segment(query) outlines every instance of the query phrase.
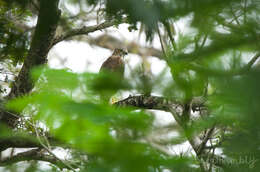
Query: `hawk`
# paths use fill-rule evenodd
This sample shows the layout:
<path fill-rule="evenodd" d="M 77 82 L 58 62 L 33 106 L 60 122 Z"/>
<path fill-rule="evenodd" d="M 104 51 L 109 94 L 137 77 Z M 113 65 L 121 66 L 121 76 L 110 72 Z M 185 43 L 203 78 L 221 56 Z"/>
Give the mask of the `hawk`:
<path fill-rule="evenodd" d="M 124 62 L 123 57 L 128 54 L 127 53 L 125 50 L 116 48 L 113 53 L 112 56 L 109 57 L 102 65 L 100 69 L 100 72 L 110 72 L 119 74 L 123 76 L 124 72 Z"/>
<path fill-rule="evenodd" d="M 103 83 L 106 88 L 106 91 L 101 91 L 100 94 L 100 98 L 105 102 L 109 102 L 109 101 L 113 94 L 115 94 L 118 86 L 120 87 L 120 80 L 121 82 L 124 76 L 124 72 L 125 64 L 123 58 L 127 53 L 126 51 L 122 49 L 116 48 L 112 54 L 102 65 L 99 72 L 102 73 L 104 73 L 110 76 L 110 77 L 106 78 L 104 83 Z"/>

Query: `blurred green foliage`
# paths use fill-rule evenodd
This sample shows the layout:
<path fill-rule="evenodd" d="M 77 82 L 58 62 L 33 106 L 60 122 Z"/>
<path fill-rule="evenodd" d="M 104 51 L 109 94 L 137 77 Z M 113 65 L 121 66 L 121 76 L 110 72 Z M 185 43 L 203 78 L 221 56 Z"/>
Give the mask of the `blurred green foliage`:
<path fill-rule="evenodd" d="M 260 110 L 259 101 L 260 103 L 260 96 L 259 92 L 260 84 L 259 77 L 260 71 L 258 69 L 243 76 L 234 78 L 226 78 L 226 82 L 218 82 L 218 87 L 219 91 L 215 94 L 210 97 L 212 113 L 213 118 L 221 124 L 226 127 L 228 131 L 230 131 L 223 143 L 220 147 L 223 149 L 223 153 L 234 160 L 232 168 L 227 168 L 226 171 L 259 171 L 260 167 L 259 159 L 260 157 L 259 147 L 260 141 L 259 133 L 260 129 L 259 126 L 260 118 L 259 114 Z"/>
<path fill-rule="evenodd" d="M 57 70 L 45 68 L 35 69 L 32 75 L 36 82 L 35 89 L 30 95 L 13 100 L 8 103 L 7 107 L 27 115 L 34 114 L 33 118 L 43 122 L 54 137 L 76 149 L 88 154 L 90 158 L 86 164 L 82 163 L 82 171 L 149 171 L 154 172 L 166 170 L 173 171 L 200 171 L 198 161 L 195 157 L 183 156 L 170 156 L 158 150 L 146 143 L 144 139 L 155 129 L 153 116 L 146 111 L 112 106 L 102 100 L 102 96 L 110 96 L 121 90 L 136 90 L 148 95 L 157 88 L 164 97 L 180 100 L 184 103 L 190 103 L 194 97 L 202 96 L 207 100 L 206 107 L 209 111 L 201 119 L 192 121 L 187 131 L 177 129 L 179 136 L 164 145 L 172 146 L 186 141 L 187 137 L 194 136 L 213 126 L 218 127 L 219 132 L 215 139 L 218 144 L 219 138 L 223 139 L 217 148 L 226 158 L 222 171 L 260 171 L 259 132 L 260 95 L 259 66 L 252 66 L 252 70 L 244 69 L 255 53 L 259 53 L 259 25 L 260 0 L 124 0 L 83 0 L 92 5 L 104 4 L 107 19 L 115 18 L 119 20 L 127 16 L 131 29 L 137 29 L 137 23 L 142 22 L 146 27 L 146 33 L 149 40 L 158 32 L 158 26 L 164 26 L 168 35 L 174 37 L 174 43 L 165 45 L 166 51 L 163 57 L 169 68 L 171 77 L 163 80 L 164 73 L 160 74 L 158 78 L 140 77 L 135 80 L 118 80 L 116 75 L 103 73 L 97 74 L 87 73 L 77 74 L 64 70 Z M 0 21 L 1 59 L 12 59 L 14 63 L 22 61 L 27 53 L 29 42 L 29 35 L 13 25 L 13 20 L 9 20 L 8 15 L 14 16 L 18 15 L 22 21 L 31 14 L 25 12 L 23 3 L 17 6 L 18 0 L 11 3 L 0 1 Z M 191 32 L 177 31 L 173 34 L 169 28 L 172 21 L 180 21 L 187 22 L 187 29 Z M 70 12 L 65 12 L 60 24 L 65 23 L 70 29 L 72 21 L 67 21 Z M 80 1 L 72 0 L 70 4 L 76 4 Z M 138 77 L 139 71 L 132 76 Z M 30 1 L 23 1 L 25 5 Z"/>
<path fill-rule="evenodd" d="M 3 61 L 5 59 L 10 59 L 15 65 L 19 62 L 22 62 L 28 51 L 29 46 L 30 38 L 29 32 L 25 32 L 22 28 L 17 27 L 18 24 L 23 25 L 23 22 L 25 22 L 28 16 L 31 16 L 31 13 L 27 10 L 25 10 L 25 5 L 29 2 L 21 1 L 3 1 L 1 0 L 0 3 L 0 57 L 0 61 Z"/>
<path fill-rule="evenodd" d="M 72 73 L 65 70 L 58 70 L 43 68 L 34 71 L 33 76 L 39 78 L 36 84 L 36 90 L 29 96 L 23 97 L 9 102 L 7 107 L 20 112 L 24 111 L 24 115 L 35 113 L 34 118 L 45 123 L 52 135 L 59 140 L 87 153 L 97 158 L 95 161 L 85 164 L 88 171 L 113 171 L 117 169 L 121 171 L 155 171 L 162 168 L 173 169 L 193 169 L 188 164 L 196 161 L 191 158 L 185 157 L 173 157 L 166 154 L 162 154 L 156 149 L 141 141 L 144 138 L 150 133 L 153 126 L 153 117 L 142 111 L 134 111 L 134 109 L 117 107 L 102 103 L 101 99 L 95 98 L 95 93 L 83 90 L 91 90 L 93 83 L 99 83 L 103 74 L 98 75 L 89 73 L 79 74 Z M 81 89 L 78 96 L 72 94 L 78 89 Z M 34 109 L 28 108 L 28 105 Z"/>

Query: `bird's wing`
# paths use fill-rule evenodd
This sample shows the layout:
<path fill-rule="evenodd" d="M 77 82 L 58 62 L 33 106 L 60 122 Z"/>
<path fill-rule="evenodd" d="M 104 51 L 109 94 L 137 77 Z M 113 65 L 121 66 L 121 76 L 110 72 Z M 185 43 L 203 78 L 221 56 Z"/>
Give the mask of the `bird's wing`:
<path fill-rule="evenodd" d="M 112 56 L 108 58 L 102 65 L 100 69 L 100 71 L 104 71 L 107 70 L 105 71 L 116 72 L 120 72 L 120 73 L 124 72 L 124 63 L 120 56 Z"/>
<path fill-rule="evenodd" d="M 114 55 L 110 57 L 101 65 L 100 72 L 112 72 L 118 74 L 119 77 L 117 78 L 120 82 L 124 75 L 124 62 L 120 56 L 116 56 Z M 109 102 L 109 100 L 112 96 L 112 95 L 116 93 L 113 89 L 110 88 L 110 91 L 109 89 L 102 93 L 101 91 L 100 96 L 101 100 L 105 102 Z M 114 77 L 114 75 L 110 75 L 113 77 Z M 111 84 L 110 82 L 109 84 Z"/>

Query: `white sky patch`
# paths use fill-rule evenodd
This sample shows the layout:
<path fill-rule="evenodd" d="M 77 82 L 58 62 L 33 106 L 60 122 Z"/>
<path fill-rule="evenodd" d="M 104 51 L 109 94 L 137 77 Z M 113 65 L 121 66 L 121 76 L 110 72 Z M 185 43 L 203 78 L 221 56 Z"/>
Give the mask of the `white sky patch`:
<path fill-rule="evenodd" d="M 151 57 L 150 56 L 149 61 L 151 64 L 151 70 L 152 74 L 156 75 L 160 73 L 164 70 L 167 65 L 165 61 L 163 60 L 161 60 L 155 57 Z"/>
<path fill-rule="evenodd" d="M 155 114 L 155 125 L 158 126 L 171 125 L 169 124 L 175 123 L 175 121 L 171 113 L 163 111 L 153 110 L 149 110 Z"/>
<path fill-rule="evenodd" d="M 111 51 L 103 48 L 95 47 L 94 48 L 83 42 L 70 41 L 68 42 L 62 42 L 58 44 L 53 48 L 49 54 L 49 66 L 53 68 L 61 68 L 65 67 L 70 69 L 74 72 L 79 72 L 77 73 L 86 72 L 98 72 L 100 67 L 105 60 L 111 55 Z"/>
<path fill-rule="evenodd" d="M 169 146 L 169 151 L 174 155 L 178 155 L 182 154 L 187 155 L 191 155 L 191 154 L 195 155 L 195 153 L 190 144 L 187 140 L 185 143 L 184 141 L 184 143 L 172 146 Z"/>

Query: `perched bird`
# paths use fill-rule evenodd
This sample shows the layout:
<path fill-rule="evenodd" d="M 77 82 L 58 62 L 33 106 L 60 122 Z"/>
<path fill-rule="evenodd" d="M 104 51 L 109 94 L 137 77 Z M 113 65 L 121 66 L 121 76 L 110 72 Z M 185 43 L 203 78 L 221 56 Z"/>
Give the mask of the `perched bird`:
<path fill-rule="evenodd" d="M 124 71 L 125 65 L 123 57 L 128 54 L 127 53 L 126 50 L 116 48 L 112 54 L 102 65 L 100 69 L 99 73 L 102 73 L 106 76 L 103 82 L 104 87 L 107 87 L 103 90 L 101 90 L 100 94 L 100 98 L 103 99 L 104 102 L 109 102 L 109 101 L 113 94 L 115 94 L 117 89 L 120 87 L 120 83 L 123 79 L 124 75 Z"/>
<path fill-rule="evenodd" d="M 125 50 L 116 48 L 113 53 L 112 56 L 109 57 L 102 65 L 99 72 L 104 72 L 108 71 L 106 72 L 116 73 L 122 75 L 124 74 L 124 62 L 123 57 L 128 54 L 127 53 Z"/>

